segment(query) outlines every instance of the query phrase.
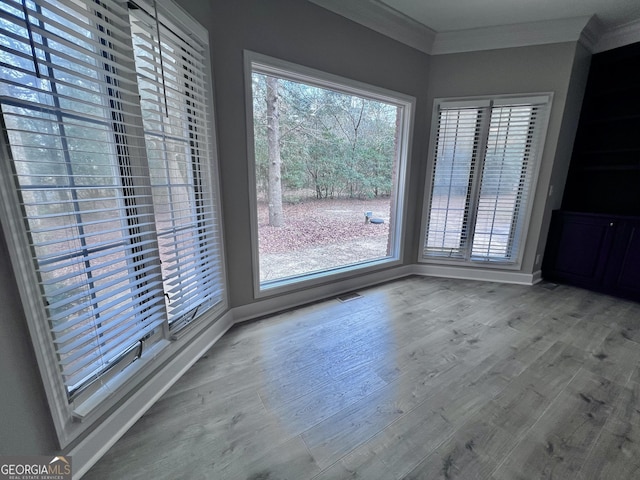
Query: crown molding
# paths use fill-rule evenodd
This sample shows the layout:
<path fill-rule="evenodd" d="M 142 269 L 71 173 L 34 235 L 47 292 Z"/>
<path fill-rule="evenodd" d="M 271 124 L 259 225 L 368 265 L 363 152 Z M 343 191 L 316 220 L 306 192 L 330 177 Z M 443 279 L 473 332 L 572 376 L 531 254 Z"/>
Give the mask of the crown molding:
<path fill-rule="evenodd" d="M 593 53 L 597 53 L 630 44 L 640 42 L 640 19 L 628 23 L 606 31 L 596 15 L 553 20 L 523 23 L 445 32 L 437 32 L 390 7 L 379 0 L 360 0 L 356 1 L 336 0 L 308 0 L 315 4 L 400 42 L 430 55 L 447 54 L 567 42 L 579 42 Z"/>
<path fill-rule="evenodd" d="M 431 53 L 435 55 L 507 48 L 574 41 L 578 41 L 583 30 L 589 21 L 591 17 L 578 17 L 565 19 L 524 23 L 447 32 L 438 32 Z"/>
<path fill-rule="evenodd" d="M 578 41 L 592 53 L 593 53 L 600 39 L 604 29 L 602 24 L 596 15 L 593 15 L 590 19 L 585 26 L 581 33 Z"/>
<path fill-rule="evenodd" d="M 346 1 L 342 0 L 310 0 L 308 1 L 335 13 L 425 53 L 431 53 L 432 47 L 436 34 L 433 30 L 377 0 Z"/>
<path fill-rule="evenodd" d="M 595 45 L 592 53 L 598 53 L 634 43 L 640 42 L 640 19 L 639 19 L 601 33 L 599 40 Z"/>

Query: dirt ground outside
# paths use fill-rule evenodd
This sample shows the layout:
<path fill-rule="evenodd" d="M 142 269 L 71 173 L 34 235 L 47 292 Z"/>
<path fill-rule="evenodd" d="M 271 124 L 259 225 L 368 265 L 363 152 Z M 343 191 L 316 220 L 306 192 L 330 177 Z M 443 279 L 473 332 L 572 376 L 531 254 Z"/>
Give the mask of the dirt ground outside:
<path fill-rule="evenodd" d="M 354 264 L 386 257 L 389 231 L 390 198 L 378 198 L 369 200 L 351 199 L 307 199 L 294 204 L 283 204 L 285 223 L 282 227 L 269 227 L 268 222 L 268 206 L 266 202 L 258 202 L 258 214 L 260 261 L 260 281 L 266 281 L 285 278 Z M 373 212 L 373 217 L 384 220 L 383 224 L 365 223 L 365 212 Z"/>

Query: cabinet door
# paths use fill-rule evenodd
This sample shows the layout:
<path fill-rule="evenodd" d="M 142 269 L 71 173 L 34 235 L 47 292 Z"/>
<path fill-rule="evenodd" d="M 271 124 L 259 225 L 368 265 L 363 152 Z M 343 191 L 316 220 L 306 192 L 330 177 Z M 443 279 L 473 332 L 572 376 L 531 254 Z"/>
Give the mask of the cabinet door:
<path fill-rule="evenodd" d="M 559 212 L 555 219 L 550 240 L 550 256 L 547 270 L 544 275 L 549 278 L 567 282 L 577 286 L 595 289 L 601 288 L 613 237 L 613 233 L 616 227 L 615 223 L 606 217 L 598 217 L 575 214 L 564 214 Z"/>
<path fill-rule="evenodd" d="M 619 230 L 614 241 L 604 283 L 606 290 L 613 294 L 618 295 L 637 300 L 640 300 L 640 221 L 626 221 Z"/>

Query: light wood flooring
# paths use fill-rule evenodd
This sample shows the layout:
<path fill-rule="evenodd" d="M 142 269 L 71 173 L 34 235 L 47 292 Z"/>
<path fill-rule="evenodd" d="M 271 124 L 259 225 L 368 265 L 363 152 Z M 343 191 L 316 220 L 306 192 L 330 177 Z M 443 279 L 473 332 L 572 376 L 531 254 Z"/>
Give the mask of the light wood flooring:
<path fill-rule="evenodd" d="M 623 480 L 640 478 L 640 304 L 565 286 L 523 286 L 433 278 L 412 277 L 361 291 L 362 298 L 343 303 L 332 300 L 234 327 L 166 393 L 86 475 L 85 479 L 204 479 L 211 480 L 440 479 L 594 479 Z"/>

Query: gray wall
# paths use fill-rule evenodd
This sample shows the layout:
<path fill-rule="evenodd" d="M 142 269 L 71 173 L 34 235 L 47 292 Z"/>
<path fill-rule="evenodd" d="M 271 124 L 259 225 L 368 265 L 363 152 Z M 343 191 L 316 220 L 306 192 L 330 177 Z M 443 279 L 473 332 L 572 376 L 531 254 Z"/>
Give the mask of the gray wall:
<path fill-rule="evenodd" d="M 44 391 L 17 288 L 15 284 L 4 235 L 0 225 L 0 277 L 2 284 L 0 293 L 0 454 L 49 454 L 57 450 L 57 440 Z"/>
<path fill-rule="evenodd" d="M 431 113 L 434 98 L 546 92 L 554 92 L 553 102 L 535 197 L 531 220 L 527 236 L 523 260 L 520 272 L 531 274 L 541 267 L 535 263 L 536 253 L 543 249 L 547 237 L 540 234 L 548 229 L 548 218 L 551 207 L 557 203 L 547 202 L 547 195 L 553 172 L 554 190 L 559 193 L 563 190 L 570 157 L 570 149 L 572 145 L 580 109 L 578 98 L 582 98 L 583 92 L 572 96 L 572 102 L 567 101 L 578 43 L 566 43 L 435 56 L 432 59 L 429 86 L 429 108 Z M 582 78 L 586 81 L 586 73 L 582 67 L 574 75 L 573 81 L 577 85 Z M 426 171 L 423 167 L 421 174 L 424 178 Z M 566 114 L 568 121 L 562 121 Z"/>
<path fill-rule="evenodd" d="M 251 261 L 249 197 L 244 88 L 243 50 L 247 49 L 414 96 L 418 99 L 411 161 L 409 167 L 409 202 L 404 263 L 415 263 L 422 200 L 432 102 L 434 97 L 548 91 L 555 91 L 555 97 L 533 223 L 528 240 L 525 270 L 532 270 L 535 253 L 546 235 L 542 227 L 552 204 L 559 205 L 559 197 L 547 203 L 543 200 L 552 177 L 557 189 L 565 178 L 589 56 L 579 48 L 577 56 L 575 43 L 430 57 L 304 1 L 298 0 L 211 0 L 178 0 L 181 5 L 207 27 L 211 33 L 225 230 L 232 307 L 253 302 Z M 0 231 L 0 361 L 0 453 L 47 454 L 56 450 L 57 442 L 3 238 Z"/>

